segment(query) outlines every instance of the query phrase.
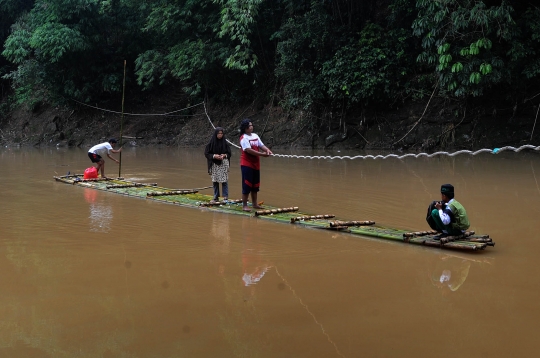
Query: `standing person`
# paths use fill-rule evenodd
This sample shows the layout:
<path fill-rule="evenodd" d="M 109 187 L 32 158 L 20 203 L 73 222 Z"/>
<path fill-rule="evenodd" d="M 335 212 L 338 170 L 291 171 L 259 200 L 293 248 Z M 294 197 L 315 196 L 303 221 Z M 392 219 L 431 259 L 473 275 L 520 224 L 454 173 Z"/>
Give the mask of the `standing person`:
<path fill-rule="evenodd" d="M 241 156 L 240 160 L 242 176 L 242 191 L 243 211 L 251 211 L 247 204 L 249 195 L 251 192 L 252 203 L 252 207 L 256 209 L 261 209 L 257 202 L 257 195 L 260 185 L 260 157 L 267 157 L 273 154 L 263 143 L 257 134 L 253 133 L 253 125 L 250 119 L 244 119 L 240 125 L 240 136 Z"/>
<path fill-rule="evenodd" d="M 222 191 L 224 200 L 228 200 L 228 174 L 230 165 L 231 151 L 230 147 L 226 141 L 224 134 L 224 129 L 220 127 L 216 127 L 213 134 L 205 148 L 205 157 L 207 158 L 208 166 L 208 172 L 211 177 L 213 184 L 214 194 L 212 202 L 219 201 L 220 192 L 219 187 L 219 183 L 222 183 Z"/>
<path fill-rule="evenodd" d="M 118 164 L 121 163 L 109 154 L 112 153 L 117 153 L 121 152 L 122 148 L 114 151 L 113 147 L 117 142 L 116 138 L 112 138 L 107 142 L 101 143 L 94 146 L 89 150 L 88 155 L 93 164 L 95 163 L 97 171 L 101 171 L 101 177 L 106 178 L 104 172 L 105 160 L 101 157 L 105 155 L 112 160 Z"/>
<path fill-rule="evenodd" d="M 443 184 L 441 187 L 441 202 L 433 202 L 428 209 L 427 221 L 431 228 L 441 233 L 434 238 L 437 239 L 451 235 L 453 236 L 462 235 L 470 226 L 469 220 L 465 208 L 458 201 L 454 199 L 454 187 L 450 184 Z"/>

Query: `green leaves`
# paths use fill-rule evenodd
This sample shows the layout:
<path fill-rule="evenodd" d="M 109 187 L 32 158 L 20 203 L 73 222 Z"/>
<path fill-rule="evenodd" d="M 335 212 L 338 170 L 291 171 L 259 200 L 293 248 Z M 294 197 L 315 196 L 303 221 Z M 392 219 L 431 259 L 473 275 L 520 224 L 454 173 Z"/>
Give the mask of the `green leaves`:
<path fill-rule="evenodd" d="M 369 24 L 361 31 L 359 40 L 343 47 L 337 51 L 333 58 L 325 62 L 321 74 L 328 86 L 327 94 L 334 100 L 343 101 L 349 106 L 357 102 L 366 103 L 380 103 L 395 95 L 399 87 L 399 82 L 407 76 L 409 67 L 406 59 L 400 60 L 398 56 L 406 51 L 406 42 L 398 40 L 406 34 L 400 31 L 385 32 L 379 25 Z"/>
<path fill-rule="evenodd" d="M 56 23 L 46 23 L 34 30 L 30 38 L 29 43 L 30 47 L 40 56 L 44 57 L 45 61 L 52 63 L 58 62 L 66 52 L 73 52 L 82 51 L 87 48 L 87 42 L 84 36 L 79 31 L 70 28 L 62 24 Z"/>
<path fill-rule="evenodd" d="M 486 63 L 482 63 L 480 66 L 480 72 L 482 75 L 486 75 L 492 72 L 492 68 L 491 64 Z"/>
<path fill-rule="evenodd" d="M 218 34 L 221 37 L 228 36 L 233 41 L 238 43 L 233 49 L 231 54 L 225 61 L 225 67 L 246 72 L 257 64 L 257 57 L 251 49 L 251 38 L 252 26 L 258 13 L 259 6 L 264 0 L 246 0 L 242 1 L 232 0 L 213 0 L 213 2 L 221 5 L 221 28 Z"/>
<path fill-rule="evenodd" d="M 480 82 L 481 77 L 480 73 L 476 72 L 472 72 L 470 75 L 469 79 L 470 83 L 477 84 Z"/>
<path fill-rule="evenodd" d="M 452 73 L 459 72 L 463 69 L 463 67 L 462 63 L 458 62 L 456 62 L 452 67 Z"/>
<path fill-rule="evenodd" d="M 418 17 L 413 24 L 413 32 L 418 36 L 422 36 L 423 53 L 416 59 L 421 63 L 425 63 L 434 70 L 440 81 L 441 88 L 446 89 L 448 95 L 454 96 L 481 95 L 485 89 L 504 80 L 504 63 L 501 59 L 504 54 L 504 43 L 510 39 L 510 34 L 514 31 L 515 23 L 511 15 L 513 9 L 504 3 L 498 6 L 487 6 L 484 2 L 476 0 L 451 0 L 431 1 L 417 0 L 416 4 L 419 11 Z M 438 61 L 434 64 L 432 56 L 438 56 Z M 498 47 L 492 48 L 496 40 Z"/>

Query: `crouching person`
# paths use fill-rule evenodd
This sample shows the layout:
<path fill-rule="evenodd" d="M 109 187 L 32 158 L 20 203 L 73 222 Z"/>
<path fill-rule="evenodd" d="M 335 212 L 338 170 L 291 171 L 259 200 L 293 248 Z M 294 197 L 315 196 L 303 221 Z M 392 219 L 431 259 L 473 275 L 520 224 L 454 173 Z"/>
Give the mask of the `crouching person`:
<path fill-rule="evenodd" d="M 443 184 L 441 187 L 441 202 L 434 201 L 429 207 L 426 220 L 432 229 L 441 233 L 433 238 L 440 240 L 440 238 L 448 236 L 458 236 L 463 234 L 470 226 L 469 220 L 465 208 L 458 201 L 454 199 L 454 187 L 450 184 Z"/>

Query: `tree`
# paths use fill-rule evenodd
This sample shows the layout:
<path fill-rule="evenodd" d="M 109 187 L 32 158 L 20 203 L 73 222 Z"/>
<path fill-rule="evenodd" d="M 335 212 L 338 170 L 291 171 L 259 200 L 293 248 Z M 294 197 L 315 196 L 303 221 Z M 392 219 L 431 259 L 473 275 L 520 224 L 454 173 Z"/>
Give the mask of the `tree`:
<path fill-rule="evenodd" d="M 478 96 L 483 94 L 484 90 L 495 84 L 510 80 L 505 54 L 516 31 L 516 24 L 512 16 L 513 8 L 504 2 L 498 6 L 487 6 L 483 1 L 473 0 L 417 0 L 418 16 L 413 24 L 413 34 L 422 37 L 423 52 L 416 58 L 419 62 L 427 64 L 428 68 L 432 68 L 439 78 L 439 85 L 443 92 L 455 97 Z"/>

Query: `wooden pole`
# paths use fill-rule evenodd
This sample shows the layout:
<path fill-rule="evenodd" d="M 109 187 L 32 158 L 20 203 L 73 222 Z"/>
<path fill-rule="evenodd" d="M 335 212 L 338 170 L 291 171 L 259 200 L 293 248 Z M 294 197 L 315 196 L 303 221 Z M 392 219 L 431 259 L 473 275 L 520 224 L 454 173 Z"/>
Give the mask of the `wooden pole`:
<path fill-rule="evenodd" d="M 124 108 L 125 88 L 126 68 L 126 60 L 124 60 L 124 66 L 123 87 L 122 99 L 121 114 L 121 118 L 120 139 L 120 148 L 122 148 L 123 142 L 123 137 L 122 139 L 123 131 L 123 126 Z M 120 152 L 119 157 L 119 172 L 118 177 L 121 177 L 122 154 L 122 153 L 123 152 Z"/>

